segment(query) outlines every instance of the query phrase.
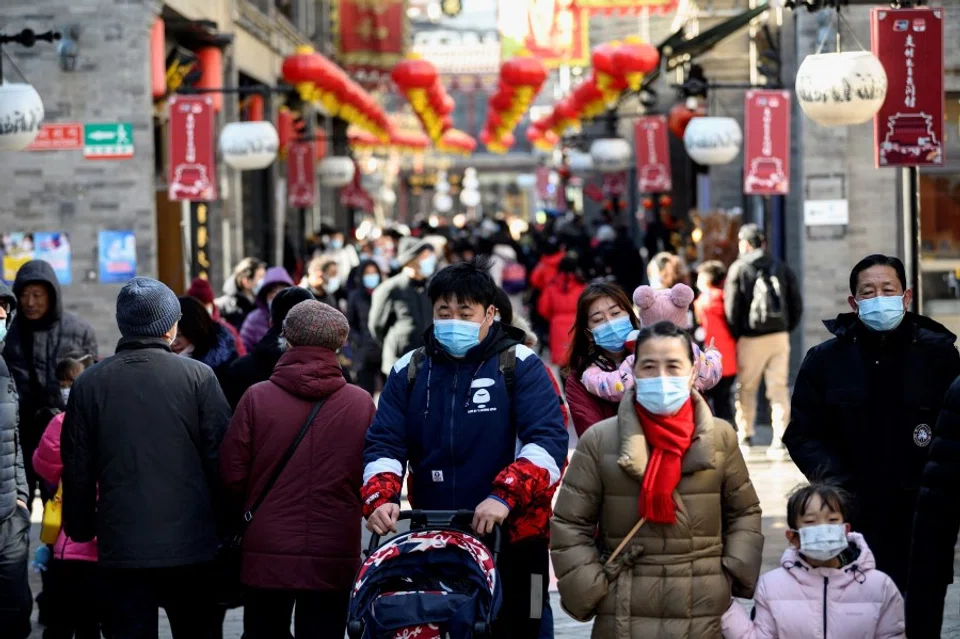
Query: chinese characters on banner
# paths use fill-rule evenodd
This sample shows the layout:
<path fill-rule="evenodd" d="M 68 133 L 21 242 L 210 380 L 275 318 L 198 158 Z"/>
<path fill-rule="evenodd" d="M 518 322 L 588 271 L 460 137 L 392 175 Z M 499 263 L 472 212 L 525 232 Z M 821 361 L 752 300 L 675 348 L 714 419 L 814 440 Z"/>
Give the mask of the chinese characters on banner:
<path fill-rule="evenodd" d="M 169 163 L 168 196 L 171 201 L 212 201 L 217 199 L 214 145 L 214 110 L 212 101 L 209 97 L 197 96 L 172 96 L 169 100 L 170 116 L 168 124 L 169 136 Z"/>
<path fill-rule="evenodd" d="M 211 266 L 209 254 L 209 211 L 207 203 L 191 203 L 191 278 L 209 279 L 209 270 Z"/>
<path fill-rule="evenodd" d="M 287 148 L 287 173 L 288 203 L 291 208 L 308 208 L 314 206 L 315 196 L 315 160 L 316 152 L 314 142 L 291 142 Z"/>
<path fill-rule="evenodd" d="M 387 76 L 394 65 L 403 58 L 407 33 L 406 0 L 334 0 L 332 7 L 333 30 L 338 61 L 350 72 L 365 72 L 373 76 L 360 84 L 375 84 L 383 76 Z"/>
<path fill-rule="evenodd" d="M 501 59 L 506 60 L 515 56 L 519 50 L 525 49 L 538 58 L 550 69 L 565 65 L 587 65 L 590 54 L 588 35 L 589 20 L 587 12 L 568 3 L 544 0 L 498 0 L 498 26 L 501 37 Z"/>
<path fill-rule="evenodd" d="M 745 103 L 744 181 L 744 193 L 750 195 L 784 195 L 789 192 L 790 124 L 791 97 L 789 92 L 772 90 L 752 90 L 746 92 Z"/>
<path fill-rule="evenodd" d="M 667 116 L 657 116 L 644 116 L 638 119 L 635 128 L 636 167 L 639 192 L 646 194 L 668 192 L 672 190 L 672 180 L 669 150 L 669 141 L 667 133 Z"/>
<path fill-rule="evenodd" d="M 45 151 L 83 149 L 83 125 L 79 123 L 43 123 L 36 139 L 25 150 L 30 151 Z"/>
<path fill-rule="evenodd" d="M 942 8 L 891 9 L 875 8 L 871 10 L 872 51 L 882 63 L 887 75 L 888 85 L 886 100 L 874 119 L 875 166 L 880 167 L 928 165 L 942 166 L 944 162 L 944 39 L 943 30 L 944 12 Z"/>

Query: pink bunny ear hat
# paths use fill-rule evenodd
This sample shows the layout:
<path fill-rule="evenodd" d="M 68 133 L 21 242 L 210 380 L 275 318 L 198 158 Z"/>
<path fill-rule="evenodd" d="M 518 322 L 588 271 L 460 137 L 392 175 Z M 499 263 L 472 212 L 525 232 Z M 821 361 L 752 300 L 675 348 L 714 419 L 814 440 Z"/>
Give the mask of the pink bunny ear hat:
<path fill-rule="evenodd" d="M 693 290 L 685 284 L 679 283 L 669 289 L 655 290 L 651 287 L 644 285 L 637 288 L 633 294 L 633 300 L 639 311 L 639 315 L 643 328 L 661 321 L 668 321 L 683 329 L 690 328 L 688 310 L 694 298 Z"/>

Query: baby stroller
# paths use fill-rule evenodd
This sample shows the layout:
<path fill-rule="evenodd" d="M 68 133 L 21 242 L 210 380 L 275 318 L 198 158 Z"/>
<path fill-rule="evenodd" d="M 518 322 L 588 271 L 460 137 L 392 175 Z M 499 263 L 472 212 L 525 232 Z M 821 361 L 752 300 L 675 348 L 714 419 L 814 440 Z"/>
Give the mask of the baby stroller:
<path fill-rule="evenodd" d="M 491 550 L 469 532 L 473 511 L 433 511 L 413 510 L 400 512 L 399 520 L 410 520 L 410 531 L 396 535 L 378 548 L 380 537 L 374 533 L 352 590 L 348 620 L 349 639 L 474 639 L 490 636 L 491 622 L 495 619 L 501 604 L 501 588 L 496 563 L 500 548 L 500 528 L 495 527 Z"/>

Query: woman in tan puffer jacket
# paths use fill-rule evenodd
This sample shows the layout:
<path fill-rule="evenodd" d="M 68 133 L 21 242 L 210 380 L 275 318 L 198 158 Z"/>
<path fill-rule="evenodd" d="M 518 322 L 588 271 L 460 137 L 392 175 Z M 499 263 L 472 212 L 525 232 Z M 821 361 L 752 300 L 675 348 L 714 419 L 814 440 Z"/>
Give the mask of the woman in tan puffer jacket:
<path fill-rule="evenodd" d="M 636 390 L 623 398 L 617 416 L 594 425 L 581 438 L 561 486 L 551 526 L 552 555 L 563 607 L 575 618 L 585 621 L 596 615 L 592 636 L 597 639 L 721 639 L 721 618 L 733 596 L 751 598 L 759 575 L 763 543 L 760 505 L 731 425 L 712 416 L 706 401 L 692 389 L 693 369 L 689 336 L 667 322 L 643 329 L 637 341 Z M 646 521 L 608 566 L 604 564 L 642 516 Z"/>

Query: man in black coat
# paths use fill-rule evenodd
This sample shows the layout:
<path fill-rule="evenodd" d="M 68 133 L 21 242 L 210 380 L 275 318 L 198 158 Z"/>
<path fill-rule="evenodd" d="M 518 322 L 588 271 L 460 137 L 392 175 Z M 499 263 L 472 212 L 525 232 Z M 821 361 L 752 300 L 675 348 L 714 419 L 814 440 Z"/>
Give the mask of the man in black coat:
<path fill-rule="evenodd" d="M 17 273 L 12 292 L 18 300 L 18 311 L 10 327 L 3 354 L 15 381 L 19 395 L 20 435 L 30 495 L 29 507 L 39 482 L 32 466 L 32 458 L 44 430 L 53 414 L 65 408 L 56 374 L 57 364 L 67 356 L 98 356 L 98 349 L 94 331 L 88 323 L 74 314 L 63 310 L 63 297 L 59 282 L 53 269 L 46 261 L 34 260 L 23 265 Z"/>
<path fill-rule="evenodd" d="M 849 304 L 855 311 L 824 322 L 835 337 L 809 350 L 799 372 L 792 399 L 792 418 L 783 440 L 793 460 L 808 479 L 833 480 L 853 495 L 853 528 L 864 535 L 875 556 L 878 568 L 891 576 L 902 592 L 907 585 L 913 519 L 921 476 L 948 385 L 960 374 L 960 357 L 954 344 L 957 337 L 939 324 L 923 316 L 906 311 L 913 297 L 907 286 L 903 263 L 897 258 L 874 254 L 861 260 L 851 271 Z"/>
<path fill-rule="evenodd" d="M 210 569 L 218 544 L 215 514 L 220 444 L 230 419 L 231 411 L 213 371 L 201 362 L 170 352 L 181 311 L 177 296 L 162 283 L 146 278 L 132 278 L 117 297 L 116 318 L 122 336 L 116 354 L 84 372 L 72 386 L 62 432 L 61 451 L 63 462 L 63 520 L 66 533 L 75 541 L 87 541 L 97 537 L 109 626 L 117 638 L 156 635 L 159 606 L 165 607 L 174 637 L 206 637 L 213 624 Z"/>
<path fill-rule="evenodd" d="M 280 291 L 270 304 L 270 328 L 264 337 L 258 342 L 250 353 L 235 360 L 229 367 L 224 385 L 224 392 L 231 407 L 235 410 L 245 392 L 252 386 L 269 379 L 283 352 L 281 337 L 283 322 L 290 310 L 302 301 L 317 299 L 310 291 L 299 287 L 290 287 Z"/>
<path fill-rule="evenodd" d="M 29 533 L 31 526 L 28 505 L 29 496 L 18 426 L 18 401 L 16 389 L 5 361 L 0 357 L 0 634 L 11 639 L 24 639 L 30 635 L 32 602 L 28 578 Z M 0 281 L 0 347 L 4 340 L 16 306 L 16 298 L 8 287 Z"/>

